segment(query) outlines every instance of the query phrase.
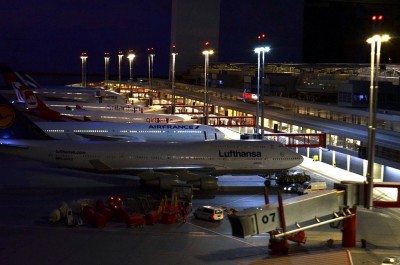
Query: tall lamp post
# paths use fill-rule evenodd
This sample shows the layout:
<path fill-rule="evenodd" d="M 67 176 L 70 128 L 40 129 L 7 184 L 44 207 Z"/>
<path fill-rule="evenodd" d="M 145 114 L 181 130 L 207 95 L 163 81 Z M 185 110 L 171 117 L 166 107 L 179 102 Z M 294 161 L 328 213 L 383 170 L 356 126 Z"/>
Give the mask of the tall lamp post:
<path fill-rule="evenodd" d="M 121 64 L 123 55 L 122 51 L 119 51 L 118 54 L 118 89 L 119 91 L 117 92 L 120 92 L 121 80 Z"/>
<path fill-rule="evenodd" d="M 265 72 L 264 68 L 265 60 L 265 53 L 270 51 L 270 47 L 269 46 L 266 46 L 262 47 L 258 47 L 254 49 L 254 52 L 257 53 L 258 60 L 257 67 L 257 95 L 256 116 L 256 125 L 255 130 L 258 135 L 260 131 L 260 128 L 259 121 L 261 117 L 261 138 L 265 137 L 264 136 L 264 93 L 264 78 Z M 260 83 L 262 84 L 261 88 L 263 89 L 260 92 Z M 260 66 L 260 62 L 262 58 L 262 67 Z"/>
<path fill-rule="evenodd" d="M 86 87 L 86 61 L 88 57 L 86 53 L 87 52 L 82 52 L 81 56 L 80 56 L 82 64 L 82 87 Z"/>
<path fill-rule="evenodd" d="M 104 56 L 105 68 L 105 75 L 104 84 L 107 89 L 108 86 L 109 70 L 109 61 L 110 57 L 108 52 L 105 52 Z"/>
<path fill-rule="evenodd" d="M 133 50 L 129 50 L 128 52 L 128 56 L 127 57 L 129 61 L 129 72 L 130 76 L 129 80 L 130 88 L 130 97 L 132 97 L 132 91 L 133 75 L 133 60 L 135 57 L 135 53 L 134 55 Z"/>
<path fill-rule="evenodd" d="M 209 56 L 210 55 L 211 55 L 215 52 L 211 49 L 205 49 L 207 50 L 203 50 L 202 54 L 203 54 L 205 58 L 204 71 L 204 114 L 204 124 L 206 124 L 207 126 L 208 120 L 208 93 L 207 89 L 208 77 Z M 205 44 L 206 48 L 209 44 L 209 42 L 206 42 Z"/>
<path fill-rule="evenodd" d="M 155 53 L 154 52 L 154 48 L 148 48 L 148 65 L 149 83 L 149 88 L 152 89 L 153 73 L 153 65 Z"/>
<path fill-rule="evenodd" d="M 368 162 L 367 171 L 367 176 L 366 176 L 368 188 L 364 205 L 366 209 L 371 209 L 373 205 L 373 188 L 374 176 L 373 178 L 374 170 L 375 147 L 376 129 L 376 117 L 377 107 L 378 85 L 378 77 L 380 61 L 380 57 L 381 43 L 389 40 L 390 39 L 389 35 L 375 35 L 366 41 L 371 45 L 370 80 L 370 93 L 369 106 L 370 110 L 368 132 L 368 137 L 367 158 Z M 376 66 L 375 63 L 375 57 L 376 59 Z"/>
<path fill-rule="evenodd" d="M 172 56 L 171 71 L 171 77 L 172 95 L 172 105 L 171 103 L 172 111 L 171 109 L 172 114 L 175 114 L 175 69 L 176 57 L 178 54 L 176 51 L 176 46 L 174 45 L 172 45 L 171 56 Z"/>

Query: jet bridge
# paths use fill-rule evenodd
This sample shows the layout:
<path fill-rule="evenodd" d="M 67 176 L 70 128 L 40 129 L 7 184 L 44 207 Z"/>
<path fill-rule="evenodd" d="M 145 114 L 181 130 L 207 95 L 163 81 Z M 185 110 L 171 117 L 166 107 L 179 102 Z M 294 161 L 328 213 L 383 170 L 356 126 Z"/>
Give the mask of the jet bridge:
<path fill-rule="evenodd" d="M 236 212 L 228 216 L 232 230 L 232 235 L 241 238 L 246 238 L 263 233 L 270 233 L 273 239 L 284 237 L 284 239 L 296 238 L 296 233 L 300 233 L 303 237 L 293 241 L 301 243 L 304 236 L 304 230 L 314 227 L 330 223 L 334 223 L 356 215 L 349 210 L 344 211 L 343 207 L 345 199 L 345 191 L 329 190 L 331 191 L 320 191 L 292 198 L 282 201 L 280 195 L 279 203 L 271 204 L 256 208 L 251 208 Z M 351 224 L 348 228 L 343 230 L 343 240 L 351 245 L 355 244 L 355 225 Z M 302 227 L 302 223 L 315 220 L 315 224 L 309 225 Z M 345 234 L 350 235 L 351 239 L 345 239 Z M 293 227 L 291 231 L 287 231 L 287 227 Z"/>

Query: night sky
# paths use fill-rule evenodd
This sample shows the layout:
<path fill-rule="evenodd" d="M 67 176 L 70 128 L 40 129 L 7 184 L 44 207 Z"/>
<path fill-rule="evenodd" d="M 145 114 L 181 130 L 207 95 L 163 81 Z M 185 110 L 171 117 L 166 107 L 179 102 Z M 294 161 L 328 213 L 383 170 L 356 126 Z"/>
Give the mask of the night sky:
<path fill-rule="evenodd" d="M 392 38 L 389 42 L 383 44 L 381 51 L 381 63 L 400 63 L 400 1 L 396 0 L 345 1 L 331 1 L 307 0 L 305 5 L 304 24 L 303 61 L 310 63 L 369 63 L 370 59 L 370 46 L 366 41 L 368 38 L 377 33 L 381 34 L 385 33 L 389 34 Z M 372 15 L 382 15 L 384 19 L 380 22 L 371 22 Z"/>
<path fill-rule="evenodd" d="M 87 66 L 88 74 L 95 73 L 100 75 L 104 73 L 104 52 L 110 52 L 110 72 L 115 75 L 118 70 L 117 52 L 121 50 L 126 54 L 130 48 L 136 52 L 133 68 L 134 75 L 147 76 L 147 48 L 154 47 L 156 52 L 154 71 L 156 76 L 168 76 L 169 55 L 171 28 L 171 0 L 157 0 L 145 1 L 139 0 L 99 1 L 67 0 L 52 1 L 42 0 L 19 0 L 17 1 L 3 1 L 0 5 L 0 61 L 7 63 L 17 71 L 36 73 L 72 73 L 79 74 L 81 70 L 80 54 L 86 51 L 88 55 Z M 256 35 L 262 32 L 267 34 L 272 51 L 268 58 L 269 62 L 279 63 L 298 62 L 321 63 L 344 62 L 369 63 L 369 46 L 364 42 L 370 31 L 369 16 L 376 11 L 385 14 L 385 27 L 396 36 L 400 27 L 399 4 L 392 0 L 390 5 L 371 5 L 367 7 L 361 4 L 340 3 L 312 0 L 253 0 L 249 1 L 237 0 L 221 0 L 221 10 L 219 62 L 234 62 L 255 63 L 254 48 Z M 382 48 L 383 62 L 400 63 L 398 39 Z M 124 56 L 123 63 L 123 74 L 128 75 L 128 60 Z"/>
<path fill-rule="evenodd" d="M 136 56 L 133 71 L 146 73 L 147 61 L 147 48 L 152 47 L 156 48 L 156 56 L 155 67 L 168 69 L 170 34 L 170 24 L 171 2 L 164 0 L 153 0 L 149 1 L 131 0 L 108 1 L 104 0 L 93 1 L 69 0 L 48 1 L 44 0 L 21 0 L 17 1 L 3 1 L 0 5 L 0 55 L 1 61 L 9 63 L 17 71 L 42 72 L 81 73 L 81 61 L 80 56 L 82 52 L 87 52 L 87 73 L 104 73 L 104 52 L 110 52 L 110 71 L 117 73 L 118 69 L 117 53 L 120 49 L 126 54 L 129 49 L 134 49 Z M 124 57 L 126 71 L 128 71 L 128 60 Z"/>

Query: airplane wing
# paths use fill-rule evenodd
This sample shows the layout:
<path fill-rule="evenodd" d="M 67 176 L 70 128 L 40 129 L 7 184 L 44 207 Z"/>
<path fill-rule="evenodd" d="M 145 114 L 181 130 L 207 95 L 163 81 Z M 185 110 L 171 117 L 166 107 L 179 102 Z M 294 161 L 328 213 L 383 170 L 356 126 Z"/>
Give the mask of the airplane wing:
<path fill-rule="evenodd" d="M 213 174 L 216 168 L 209 165 L 185 165 L 187 166 L 175 167 L 154 167 L 132 168 L 128 168 L 117 170 L 121 173 L 126 173 L 138 176 L 141 180 L 142 184 L 149 186 L 155 186 L 161 189 L 171 189 L 172 185 L 179 185 L 182 181 L 192 185 L 194 188 L 204 190 L 215 190 L 218 188 L 217 179 Z M 90 162 L 97 171 L 113 171 L 115 174 L 115 170 L 99 160 L 91 160 Z"/>
<path fill-rule="evenodd" d="M 23 145 L 17 144 L 6 143 L 2 142 L 1 144 L 0 142 L 0 148 L 3 149 L 28 149 L 31 148 L 27 145 Z"/>
<path fill-rule="evenodd" d="M 186 171 L 207 172 L 214 172 L 216 168 L 215 166 L 209 165 L 200 165 L 192 164 L 194 165 L 175 166 L 153 167 L 136 167 L 120 169 L 117 170 L 123 172 L 127 172 L 138 173 L 147 171 L 160 172 L 169 172 L 173 173 Z M 101 161 L 99 160 L 91 160 L 89 161 L 95 170 L 102 171 L 116 171 L 115 169 L 107 165 Z"/>

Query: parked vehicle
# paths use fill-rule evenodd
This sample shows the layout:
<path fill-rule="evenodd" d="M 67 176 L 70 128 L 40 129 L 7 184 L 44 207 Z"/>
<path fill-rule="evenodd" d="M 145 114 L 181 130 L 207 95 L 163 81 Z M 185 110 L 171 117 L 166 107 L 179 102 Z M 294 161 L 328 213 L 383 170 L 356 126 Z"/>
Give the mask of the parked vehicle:
<path fill-rule="evenodd" d="M 303 184 L 298 190 L 298 193 L 299 195 L 308 194 L 312 192 L 323 190 L 327 190 L 327 186 L 326 182 L 308 182 L 308 181 L 304 183 Z"/>
<path fill-rule="evenodd" d="M 223 209 L 221 208 L 210 206 L 202 206 L 198 208 L 197 208 L 195 212 L 194 213 L 194 217 L 197 219 L 201 219 L 211 221 L 220 221 L 224 219 L 224 216 Z"/>
<path fill-rule="evenodd" d="M 400 264 L 400 257 L 398 256 L 391 256 L 384 258 L 381 264 L 382 265 L 396 265 Z"/>
<path fill-rule="evenodd" d="M 284 192 L 293 193 L 297 193 L 299 189 L 301 186 L 301 185 L 297 183 L 292 183 L 294 184 L 287 185 L 283 188 Z"/>

